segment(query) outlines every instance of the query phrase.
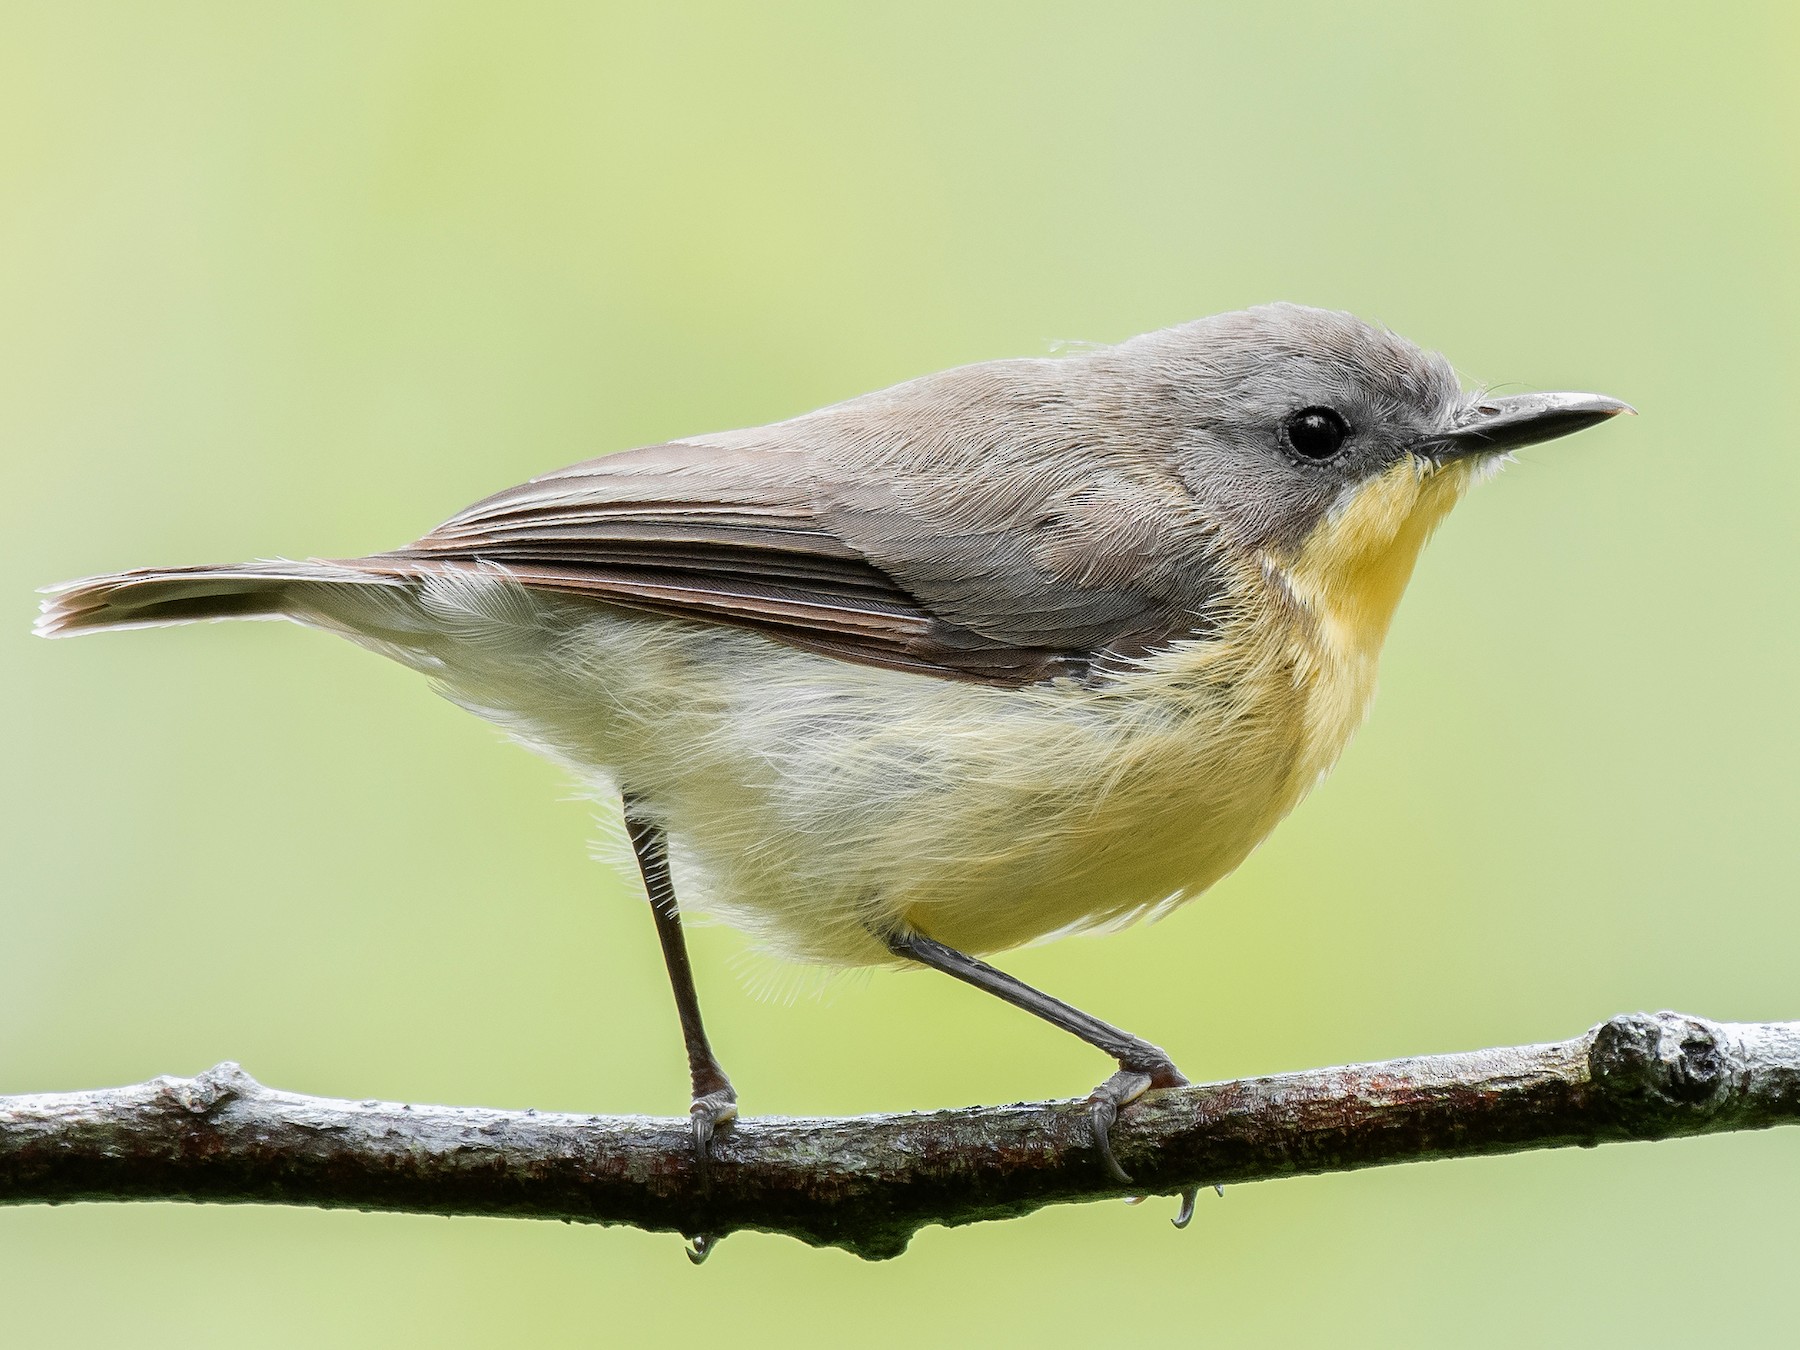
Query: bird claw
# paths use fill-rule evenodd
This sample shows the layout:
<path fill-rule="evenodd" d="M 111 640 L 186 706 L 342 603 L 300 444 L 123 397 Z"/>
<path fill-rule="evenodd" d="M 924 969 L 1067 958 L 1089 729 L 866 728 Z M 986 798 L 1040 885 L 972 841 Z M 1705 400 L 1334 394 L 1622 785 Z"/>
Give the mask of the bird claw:
<path fill-rule="evenodd" d="M 717 1131 L 729 1125 L 737 1116 L 736 1093 L 727 1085 L 694 1098 L 690 1110 L 690 1123 L 700 1190 L 704 1193 L 709 1185 L 709 1170 L 711 1145 Z M 690 1262 L 697 1266 L 705 1262 L 721 1240 L 707 1233 L 699 1233 L 691 1236 L 684 1252 Z"/>
<path fill-rule="evenodd" d="M 727 1086 L 695 1098 L 690 1109 L 691 1128 L 697 1168 L 703 1181 L 707 1177 L 711 1145 L 717 1130 L 729 1125 L 737 1116 L 736 1093 Z"/>
<path fill-rule="evenodd" d="M 1109 1174 L 1119 1183 L 1129 1185 L 1132 1180 L 1119 1163 L 1110 1145 L 1110 1128 L 1117 1120 L 1119 1109 L 1137 1098 L 1152 1085 L 1154 1078 L 1150 1071 L 1122 1068 L 1094 1090 L 1090 1097 L 1090 1125 L 1094 1143 Z"/>
<path fill-rule="evenodd" d="M 1198 1188 L 1191 1187 L 1181 1192 L 1178 1214 L 1170 1221 L 1179 1230 L 1186 1228 L 1194 1216 Z"/>

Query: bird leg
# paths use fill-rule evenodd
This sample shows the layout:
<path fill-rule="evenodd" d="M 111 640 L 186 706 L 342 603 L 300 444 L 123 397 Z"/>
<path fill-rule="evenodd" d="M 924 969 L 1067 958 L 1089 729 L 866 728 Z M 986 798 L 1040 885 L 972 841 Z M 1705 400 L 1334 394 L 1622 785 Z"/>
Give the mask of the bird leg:
<path fill-rule="evenodd" d="M 1109 1132 L 1121 1108 L 1149 1089 L 1179 1086 L 1188 1082 L 1163 1050 L 1040 991 L 976 959 L 915 932 L 894 932 L 883 937 L 890 951 L 981 989 L 1074 1035 L 1115 1058 L 1120 1068 L 1088 1097 L 1093 1140 L 1107 1170 L 1119 1182 L 1129 1184 L 1131 1180 L 1118 1163 L 1110 1144 Z"/>
<path fill-rule="evenodd" d="M 737 1116 L 736 1093 L 712 1051 L 704 1029 L 668 862 L 666 834 L 661 827 L 643 819 L 637 812 L 637 799 L 627 792 L 624 798 L 626 828 L 647 892 L 673 993 L 690 1067 L 692 1089 L 691 1122 L 697 1165 L 704 1183 L 711 1141 L 715 1131 Z"/>

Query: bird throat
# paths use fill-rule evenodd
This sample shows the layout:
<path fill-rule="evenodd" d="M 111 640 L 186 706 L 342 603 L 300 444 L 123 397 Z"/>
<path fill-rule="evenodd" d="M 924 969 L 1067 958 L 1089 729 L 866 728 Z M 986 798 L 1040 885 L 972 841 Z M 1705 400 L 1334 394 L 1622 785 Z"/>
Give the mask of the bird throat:
<path fill-rule="evenodd" d="M 1350 490 L 1305 541 L 1297 556 L 1278 568 L 1294 596 L 1305 606 L 1328 644 L 1344 652 L 1378 652 L 1422 548 L 1443 518 L 1462 496 L 1476 476 L 1470 461 L 1460 460 L 1441 466 L 1410 458 Z"/>
<path fill-rule="evenodd" d="M 1435 528 L 1480 474 L 1479 466 L 1463 460 L 1441 466 L 1411 458 L 1349 491 L 1289 560 L 1266 560 L 1303 612 L 1295 668 L 1306 706 L 1304 747 L 1294 784 L 1300 792 L 1330 768 L 1365 715 L 1375 690 L 1378 655 L 1420 552 Z"/>

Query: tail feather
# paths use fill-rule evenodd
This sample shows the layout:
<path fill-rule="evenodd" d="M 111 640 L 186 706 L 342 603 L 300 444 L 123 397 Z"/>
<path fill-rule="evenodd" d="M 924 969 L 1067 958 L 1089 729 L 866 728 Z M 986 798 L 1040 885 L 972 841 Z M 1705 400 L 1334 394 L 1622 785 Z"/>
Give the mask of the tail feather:
<path fill-rule="evenodd" d="M 302 617 L 291 608 L 294 589 L 321 582 L 393 585 L 395 581 L 327 563 L 280 560 L 232 565 L 137 570 L 74 581 L 46 589 L 35 631 L 43 637 L 58 637 L 106 628 L 133 628 L 225 619 Z"/>

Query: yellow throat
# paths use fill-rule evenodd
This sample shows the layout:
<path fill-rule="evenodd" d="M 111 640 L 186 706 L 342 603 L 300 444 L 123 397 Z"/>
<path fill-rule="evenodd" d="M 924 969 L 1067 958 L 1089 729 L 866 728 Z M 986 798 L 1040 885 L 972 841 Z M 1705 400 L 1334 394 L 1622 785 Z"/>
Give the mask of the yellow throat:
<path fill-rule="evenodd" d="M 1306 692 L 1306 748 L 1295 782 L 1302 790 L 1330 767 L 1367 710 L 1374 692 L 1377 660 L 1397 606 L 1426 540 L 1479 474 L 1478 465 L 1463 459 L 1442 466 L 1410 457 L 1346 495 L 1290 559 L 1265 559 L 1304 613 L 1297 670 Z"/>

